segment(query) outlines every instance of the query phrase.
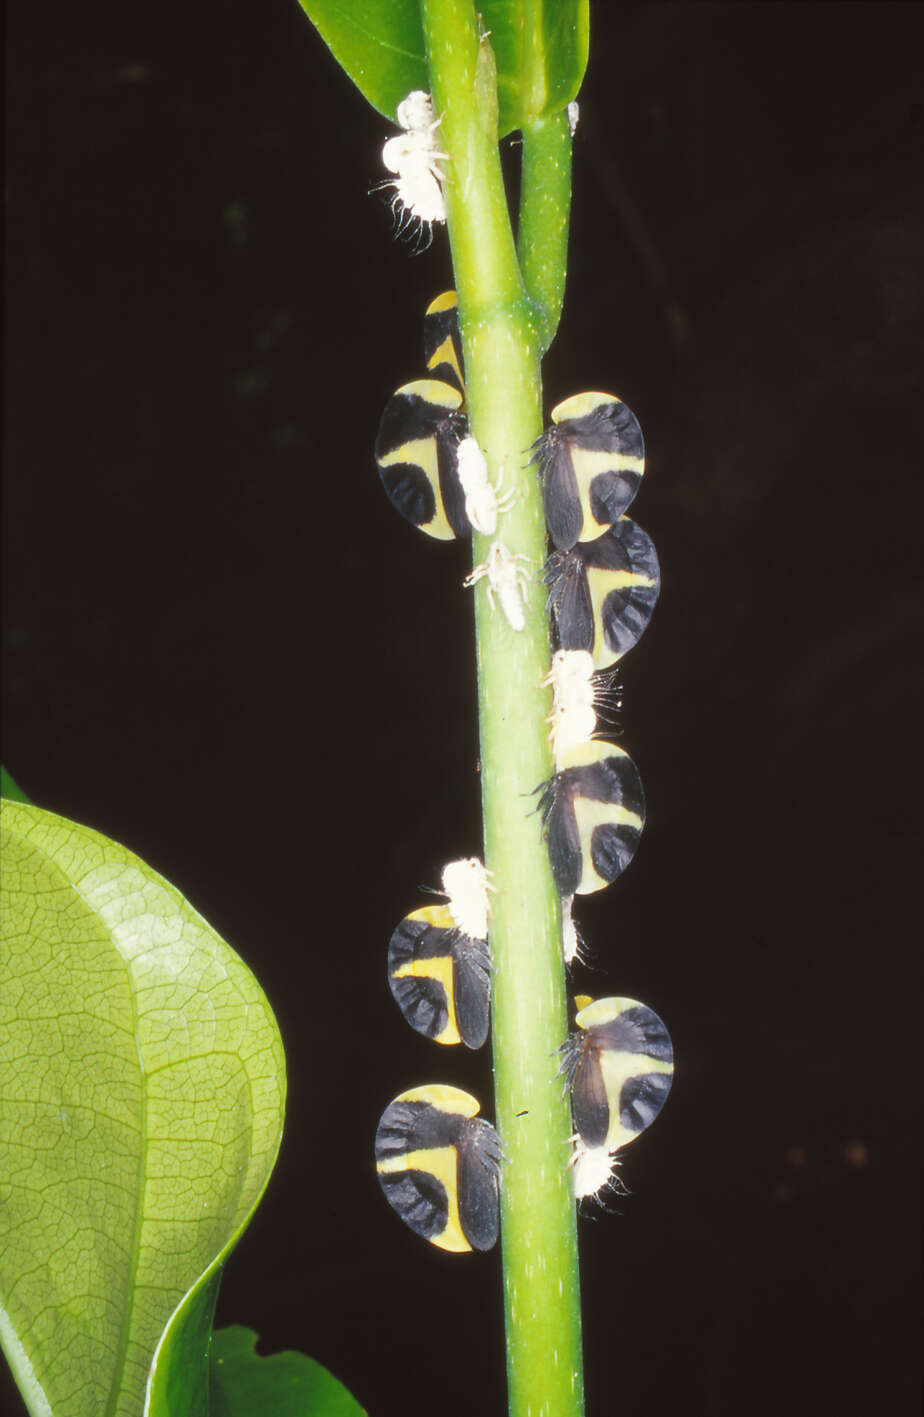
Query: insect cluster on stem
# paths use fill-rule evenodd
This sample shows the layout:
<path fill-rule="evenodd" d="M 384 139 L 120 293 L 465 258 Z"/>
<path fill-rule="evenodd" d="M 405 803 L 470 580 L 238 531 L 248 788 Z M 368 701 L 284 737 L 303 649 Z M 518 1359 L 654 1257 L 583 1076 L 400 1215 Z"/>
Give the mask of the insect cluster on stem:
<path fill-rule="evenodd" d="M 548 680 L 553 692 L 550 737 L 556 773 L 536 790 L 553 876 L 562 899 L 564 956 L 570 966 L 583 944 L 573 920 L 574 897 L 601 890 L 622 875 L 636 852 L 645 822 L 645 798 L 639 773 L 629 754 L 604 736 L 615 727 L 606 715 L 618 694 L 614 687 L 615 666 L 637 643 L 649 623 L 661 585 L 656 550 L 645 532 L 624 514 L 640 487 L 645 465 L 644 440 L 635 414 L 614 395 L 592 392 L 572 396 L 553 408 L 550 427 L 536 440 L 531 453 L 541 479 L 547 529 L 554 548 L 544 568 L 554 652 Z M 672 1050 L 666 1028 L 654 1012 L 632 999 L 579 997 L 575 1031 L 563 1046 L 563 1071 L 571 1093 L 575 1132 L 572 1159 L 575 1194 L 580 1198 L 596 1195 L 615 1182 L 616 1153 L 654 1119 L 668 1093 L 672 1072 Z M 656 1069 L 646 1049 L 654 1036 L 659 1040 Z M 648 1105 L 636 1105 L 643 1091 Z"/>
<path fill-rule="evenodd" d="M 391 504 L 410 523 L 439 541 L 467 537 L 474 531 L 492 538 L 512 499 L 490 481 L 484 456 L 468 428 L 456 292 L 448 290 L 431 301 L 424 318 L 424 377 L 401 386 L 386 403 L 374 447 L 380 480 Z M 501 1149 L 495 1128 L 478 1116 L 479 1104 L 470 1094 L 444 1084 L 425 1084 L 397 1096 L 382 1114 L 375 1142 L 376 1169 L 386 1198 L 410 1227 L 439 1247 L 457 1252 L 490 1248 L 497 1236 Z M 393 932 L 387 950 L 387 979 L 395 1001 L 411 1027 L 440 1044 L 480 1048 L 488 1035 L 491 985 L 489 926 L 491 879 L 480 860 L 469 858 L 448 863 L 441 879 L 447 903 L 419 908 L 403 918 Z M 468 584 L 484 575 L 513 629 L 522 627 L 521 566 L 495 538 L 485 568 L 476 569 Z"/>
<path fill-rule="evenodd" d="M 554 705 L 548 719 L 555 774 L 536 789 L 552 874 L 563 903 L 563 956 L 568 967 L 580 956 L 581 940 L 572 916 L 575 897 L 600 890 L 621 876 L 635 854 L 645 822 L 645 799 L 638 770 L 626 750 L 606 739 L 613 731 L 612 709 L 621 706 L 614 668 L 639 640 L 651 618 L 661 584 L 657 554 L 647 534 L 624 514 L 640 487 L 646 463 L 639 421 L 620 398 L 592 391 L 572 396 L 553 408 L 550 427 L 533 444 L 530 460 L 538 469 L 552 550 L 541 575 L 548 589 L 552 657 L 549 673 L 536 691 L 551 685 Z M 484 455 L 469 430 L 456 293 L 448 290 L 429 303 L 424 320 L 424 375 L 396 389 L 383 410 L 374 451 L 379 477 L 390 503 L 410 523 L 439 541 L 481 534 L 492 539 L 485 559 L 464 582 L 487 581 L 489 599 L 514 633 L 523 631 L 529 562 L 510 551 L 497 531 L 516 494 L 491 481 Z M 382 1114 L 374 1145 L 377 1171 L 385 1197 L 410 1227 L 437 1246 L 456 1252 L 487 1249 L 496 1241 L 503 1154 L 500 1139 L 470 1094 L 443 1083 L 418 1086 L 397 1096 Z M 644 1004 L 618 996 L 593 1000 L 579 994 L 574 1029 L 559 1049 L 575 1127 L 571 1162 L 575 1195 L 581 1200 L 615 1184 L 616 1153 L 654 1120 L 669 1092 L 673 1068 L 671 1040 L 661 1019 Z M 394 929 L 387 949 L 387 976 L 392 995 L 410 1026 L 439 1044 L 480 1048 L 489 1032 L 491 985 L 490 912 L 491 873 L 475 857 L 447 864 L 442 881 L 446 903 L 412 910 Z M 384 162 L 397 176 L 394 202 L 425 223 L 445 220 L 441 183 L 445 180 L 429 96 L 414 92 L 397 108 L 401 133 L 385 144 Z"/>

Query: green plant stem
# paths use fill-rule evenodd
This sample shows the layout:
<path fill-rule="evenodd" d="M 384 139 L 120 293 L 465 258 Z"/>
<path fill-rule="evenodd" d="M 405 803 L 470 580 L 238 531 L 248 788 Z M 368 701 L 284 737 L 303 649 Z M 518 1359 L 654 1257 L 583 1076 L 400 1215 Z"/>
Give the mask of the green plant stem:
<path fill-rule="evenodd" d="M 522 168 L 517 243 L 520 269 L 527 293 L 534 306 L 535 317 L 541 333 L 543 353 L 552 342 L 560 319 L 564 295 L 571 192 L 571 137 L 567 113 L 563 111 L 551 116 L 532 120 L 522 131 Z"/>
<path fill-rule="evenodd" d="M 499 604 L 491 607 L 485 580 L 475 590 L 485 856 L 495 881 L 490 932 L 494 964 L 492 1008 L 496 1117 L 505 1152 L 501 1201 L 509 1398 L 511 1417 L 577 1417 L 584 1411 L 575 1205 L 568 1171 L 570 1114 L 557 1073 L 556 1051 L 566 1037 L 567 1025 L 560 910 L 536 811 L 535 789 L 553 773 L 548 737 L 549 691 L 542 686 L 550 656 L 544 589 L 539 578 L 547 544 L 538 482 L 525 453 L 542 428 L 539 360 L 544 346 L 517 263 L 497 150 L 496 83 L 490 43 L 480 40 L 472 0 L 421 0 L 435 110 L 442 115 L 441 142 L 451 158 L 445 191 L 465 356 L 467 401 L 472 432 L 486 454 L 490 475 L 516 494 L 514 505 L 503 514 L 498 533 L 508 550 L 526 558 L 525 628 L 511 629 Z M 476 563 L 487 556 L 490 538 L 474 536 Z"/>

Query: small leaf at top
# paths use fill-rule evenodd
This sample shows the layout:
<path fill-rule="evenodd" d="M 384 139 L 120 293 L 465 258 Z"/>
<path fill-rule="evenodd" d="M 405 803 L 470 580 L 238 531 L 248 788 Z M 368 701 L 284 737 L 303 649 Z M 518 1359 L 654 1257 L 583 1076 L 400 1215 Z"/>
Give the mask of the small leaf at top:
<path fill-rule="evenodd" d="M 394 124 L 397 104 L 412 90 L 430 88 L 418 0 L 298 0 L 342 67 L 373 106 Z"/>
<path fill-rule="evenodd" d="M 588 0 L 480 0 L 477 8 L 498 60 L 499 138 L 534 119 L 562 110 L 577 94 L 588 62 Z M 336 58 L 371 104 L 394 124 L 397 106 L 412 90 L 430 88 L 418 0 L 298 0 Z"/>
<path fill-rule="evenodd" d="M 587 66 L 588 52 L 589 0 L 482 0 L 477 4 L 484 30 L 489 32 L 497 63 L 500 112 L 499 136 L 524 127 L 532 120 L 558 112 L 577 96 Z"/>

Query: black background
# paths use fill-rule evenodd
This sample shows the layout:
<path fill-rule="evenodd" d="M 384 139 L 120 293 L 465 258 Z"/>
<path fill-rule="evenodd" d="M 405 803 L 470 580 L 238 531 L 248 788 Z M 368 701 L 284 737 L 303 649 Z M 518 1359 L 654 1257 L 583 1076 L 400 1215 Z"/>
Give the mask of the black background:
<path fill-rule="evenodd" d="M 440 1076 L 490 1099 L 489 1059 L 440 1053 L 404 1026 L 383 980 L 384 943 L 448 858 L 480 851 L 470 605 L 459 592 L 467 550 L 419 537 L 384 502 L 370 455 L 380 410 L 394 386 L 421 373 L 421 311 L 451 280 L 444 236 L 417 257 L 392 239 L 379 152 L 388 128 L 346 81 L 293 0 L 163 7 L 19 4 L 9 18 L 4 760 L 33 800 L 123 841 L 176 883 L 256 971 L 275 1009 L 287 1050 L 291 1094 L 282 1157 L 261 1208 L 225 1275 L 218 1320 L 254 1326 L 266 1351 L 294 1346 L 326 1362 L 373 1414 L 501 1413 L 504 1401 L 498 1258 L 436 1254 L 402 1227 L 379 1195 L 370 1160 L 377 1115 L 398 1090 Z M 658 1124 L 624 1158 L 631 1198 L 582 1224 L 589 1413 L 727 1414 L 917 1412 L 916 971 L 921 938 L 910 878 L 920 870 L 918 562 L 922 433 L 921 12 L 915 5 L 617 5 L 598 0 L 576 145 L 573 237 L 565 319 L 545 367 L 548 404 L 585 387 L 616 391 L 637 411 L 648 443 L 648 474 L 633 513 L 657 541 L 663 597 L 646 638 L 624 665 L 625 742 L 641 769 L 651 810 L 641 853 L 617 887 L 580 905 L 596 969 L 578 971 L 579 989 L 644 998 L 669 1022 L 678 1060 L 674 1093 Z"/>

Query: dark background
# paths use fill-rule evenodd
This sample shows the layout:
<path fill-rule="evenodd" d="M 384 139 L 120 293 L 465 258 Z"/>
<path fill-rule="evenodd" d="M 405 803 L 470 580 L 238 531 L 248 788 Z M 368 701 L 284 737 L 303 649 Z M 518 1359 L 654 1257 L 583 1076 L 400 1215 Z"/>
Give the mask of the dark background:
<path fill-rule="evenodd" d="M 393 387 L 421 373 L 420 320 L 428 299 L 451 283 L 445 237 L 417 257 L 395 241 L 378 182 L 386 126 L 339 71 L 293 0 L 162 7 L 19 4 L 9 28 L 4 760 L 33 800 L 123 841 L 175 882 L 255 969 L 275 1009 L 287 1049 L 291 1097 L 282 1156 L 264 1201 L 224 1280 L 218 1320 L 257 1328 L 265 1350 L 298 1347 L 331 1366 L 375 1417 L 503 1411 L 499 1260 L 437 1254 L 403 1228 L 377 1192 L 370 1146 L 380 1110 L 402 1088 L 441 1076 L 490 1099 L 489 1058 L 441 1054 L 405 1026 L 384 985 L 386 938 L 448 858 L 480 851 L 470 607 L 459 591 L 468 549 L 421 538 L 387 507 L 370 457 L 378 416 Z M 657 542 L 665 579 L 651 631 L 624 665 L 625 738 L 644 778 L 651 813 L 640 855 L 618 886 L 581 904 L 579 918 L 597 969 L 577 972 L 576 988 L 643 998 L 669 1022 L 678 1058 L 674 1093 L 660 1121 L 624 1158 L 631 1198 L 582 1224 L 590 1414 L 904 1414 L 918 1412 L 917 979 L 921 924 L 909 881 L 920 872 L 920 620 L 916 620 L 922 438 L 921 10 L 913 5 L 617 5 L 598 0 L 576 144 L 573 239 L 566 314 L 546 367 L 548 404 L 585 387 L 617 391 L 641 417 L 649 467 L 634 513 Z"/>

